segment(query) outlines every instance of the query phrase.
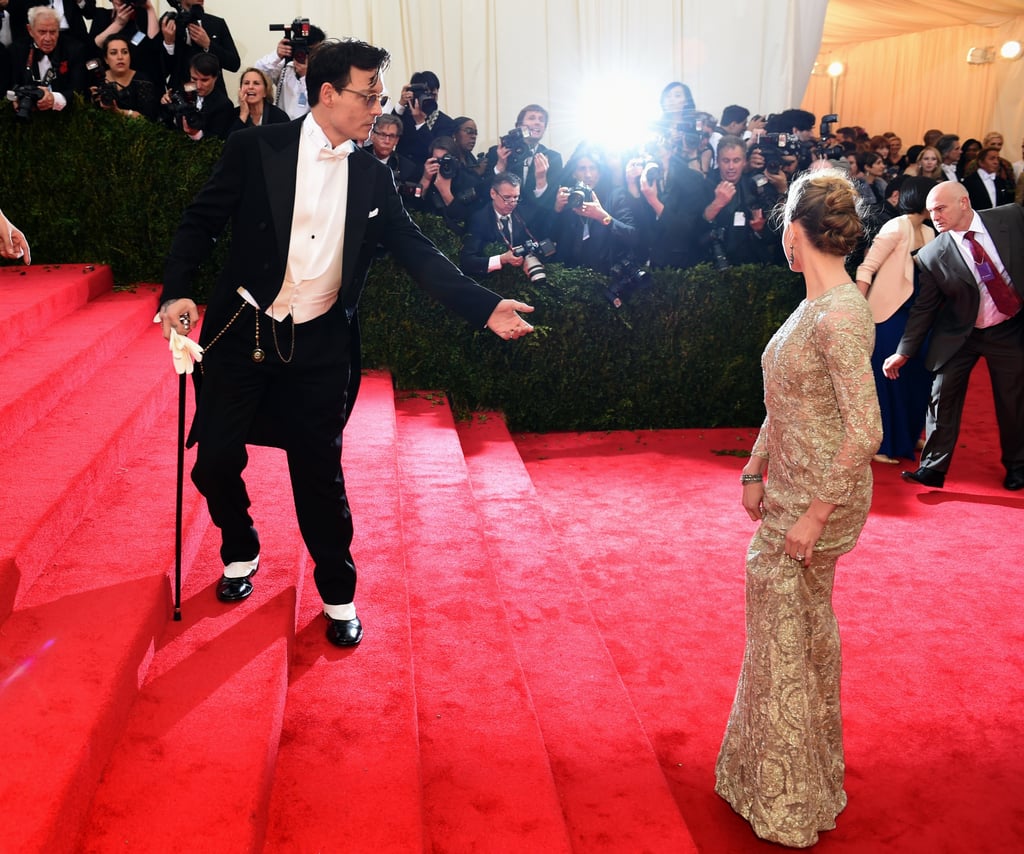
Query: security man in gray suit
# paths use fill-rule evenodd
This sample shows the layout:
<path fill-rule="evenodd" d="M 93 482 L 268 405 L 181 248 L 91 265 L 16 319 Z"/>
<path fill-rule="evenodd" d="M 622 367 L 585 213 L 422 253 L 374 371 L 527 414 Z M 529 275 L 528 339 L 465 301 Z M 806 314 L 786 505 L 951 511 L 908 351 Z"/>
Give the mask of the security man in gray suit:
<path fill-rule="evenodd" d="M 1024 287 L 1024 209 L 1014 203 L 978 212 L 972 209 L 966 188 L 957 182 L 942 182 L 930 191 L 926 204 L 939 236 L 915 256 L 920 275 L 920 290 L 896 353 L 887 358 L 882 368 L 888 377 L 895 378 L 908 358 L 917 354 L 930 331 L 931 337 L 924 365 L 935 374 L 926 425 L 926 439 L 918 470 L 902 472 L 904 480 L 935 488 L 943 487 L 958 437 L 970 374 L 979 358 L 984 357 L 989 367 L 1006 478 L 1003 486 L 1010 491 L 1024 489 L 1024 314 L 1021 310 Z"/>

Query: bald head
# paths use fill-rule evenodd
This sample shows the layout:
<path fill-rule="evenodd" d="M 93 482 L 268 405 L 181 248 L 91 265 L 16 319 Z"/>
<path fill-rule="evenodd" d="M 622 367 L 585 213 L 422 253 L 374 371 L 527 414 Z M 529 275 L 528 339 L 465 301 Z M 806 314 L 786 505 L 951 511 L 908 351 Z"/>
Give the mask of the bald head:
<path fill-rule="evenodd" d="M 942 181 L 929 192 L 926 205 L 935 228 L 940 232 L 951 231 L 964 231 L 968 229 L 973 218 L 974 212 L 970 204 L 967 190 L 961 183 L 950 181 Z"/>

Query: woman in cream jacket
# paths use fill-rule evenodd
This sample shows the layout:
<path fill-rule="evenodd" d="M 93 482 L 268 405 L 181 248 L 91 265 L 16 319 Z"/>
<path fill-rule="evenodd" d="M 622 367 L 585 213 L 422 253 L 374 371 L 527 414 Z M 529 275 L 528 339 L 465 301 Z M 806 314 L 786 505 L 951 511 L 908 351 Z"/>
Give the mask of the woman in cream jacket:
<path fill-rule="evenodd" d="M 926 177 L 906 176 L 900 185 L 898 208 L 902 214 L 884 224 L 874 239 L 856 273 L 857 285 L 867 298 L 876 326 L 876 338 L 872 361 L 883 424 L 883 439 L 875 461 L 896 464 L 902 459 L 913 460 L 924 425 L 932 377 L 918 358 L 907 364 L 896 381 L 887 379 L 882 372 L 882 364 L 888 353 L 895 352 L 916 294 L 916 278 L 913 254 L 935 237 L 935 231 L 925 222 L 927 215 L 925 204 L 928 193 L 936 182 Z"/>

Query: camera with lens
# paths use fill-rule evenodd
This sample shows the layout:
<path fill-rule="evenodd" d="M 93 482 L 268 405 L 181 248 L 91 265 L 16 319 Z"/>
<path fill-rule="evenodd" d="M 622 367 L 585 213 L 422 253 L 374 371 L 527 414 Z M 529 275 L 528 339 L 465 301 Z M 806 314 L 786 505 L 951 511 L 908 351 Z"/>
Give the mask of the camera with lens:
<path fill-rule="evenodd" d="M 577 182 L 575 185 L 569 188 L 569 194 L 566 207 L 571 210 L 579 209 L 585 203 L 593 200 L 593 190 L 583 182 Z"/>
<path fill-rule="evenodd" d="M 511 151 L 511 158 L 521 158 L 529 149 L 529 141 L 531 137 L 529 130 L 525 128 L 516 127 L 500 138 L 499 145 Z"/>
<path fill-rule="evenodd" d="M 845 149 L 840 145 L 830 146 L 826 145 L 826 141 L 831 133 L 831 125 L 838 121 L 838 114 L 829 114 L 822 117 L 819 128 L 819 141 L 811 147 L 813 155 L 819 159 L 836 160 L 841 160 L 845 155 Z"/>
<path fill-rule="evenodd" d="M 290 60 L 296 62 L 307 63 L 310 49 L 310 22 L 308 18 L 296 18 L 289 24 L 275 24 L 269 25 L 269 32 L 284 32 L 284 38 L 291 48 L 291 56 L 285 60 L 285 64 Z"/>
<path fill-rule="evenodd" d="M 203 126 L 203 118 L 197 104 L 198 93 L 196 85 L 190 82 L 182 85 L 180 89 L 173 91 L 170 96 L 170 100 L 167 106 L 175 125 L 180 126 L 182 119 L 194 130 L 201 130 Z"/>
<path fill-rule="evenodd" d="M 103 107 L 113 107 L 116 103 L 118 88 L 116 83 L 106 80 L 105 68 L 99 59 L 91 59 L 86 62 L 86 69 L 93 77 L 95 81 L 95 93 L 93 97 L 94 102 Z"/>
<path fill-rule="evenodd" d="M 457 174 L 459 167 L 459 162 L 452 154 L 446 154 L 437 158 L 438 168 L 438 175 L 447 179 L 452 179 Z"/>
<path fill-rule="evenodd" d="M 711 230 L 710 235 L 710 252 L 713 266 L 716 271 L 723 271 L 729 269 L 732 265 L 726 254 L 724 243 L 725 229 L 722 227 L 718 227 Z"/>
<path fill-rule="evenodd" d="M 29 119 L 32 111 L 45 94 L 45 90 L 35 83 L 16 86 L 7 92 L 7 99 L 17 104 L 15 115 L 16 119 L 25 120 Z"/>
<path fill-rule="evenodd" d="M 653 161 L 648 161 L 643 167 L 643 176 L 648 186 L 655 186 L 661 181 L 662 175 L 662 169 L 660 165 Z"/>
<path fill-rule="evenodd" d="M 194 4 L 190 9 L 185 10 L 180 0 L 168 0 L 169 5 L 176 11 L 167 13 L 167 19 L 175 21 L 178 30 L 183 32 L 190 24 L 202 25 L 202 18 L 204 11 L 202 4 L 198 3 Z"/>
<path fill-rule="evenodd" d="M 627 297 L 640 287 L 647 285 L 649 272 L 629 258 L 623 258 L 609 268 L 609 283 L 605 291 L 606 296 L 613 307 L 620 308 Z"/>
<path fill-rule="evenodd" d="M 410 83 L 407 87 L 413 94 L 414 101 L 419 103 L 419 108 L 427 117 L 437 111 L 438 107 L 438 102 L 431 89 L 427 84 L 421 83 Z"/>
<path fill-rule="evenodd" d="M 538 255 L 549 257 L 557 250 L 554 244 L 549 238 L 538 241 L 531 239 L 525 239 L 522 244 L 511 248 L 513 256 L 523 258 L 523 271 L 531 282 L 546 282 L 547 277 L 544 266 Z"/>

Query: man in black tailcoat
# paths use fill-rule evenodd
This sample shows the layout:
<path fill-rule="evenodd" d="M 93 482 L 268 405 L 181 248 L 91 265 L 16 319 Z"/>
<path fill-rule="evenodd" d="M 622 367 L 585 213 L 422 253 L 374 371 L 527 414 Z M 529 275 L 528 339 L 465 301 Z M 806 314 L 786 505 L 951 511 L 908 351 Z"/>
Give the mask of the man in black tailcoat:
<path fill-rule="evenodd" d="M 342 433 L 358 379 L 357 305 L 371 263 L 381 244 L 430 295 L 480 329 L 486 326 L 503 338 L 517 338 L 533 330 L 516 312 L 533 310 L 527 305 L 502 298 L 462 275 L 412 223 L 401 204 L 390 169 L 361 148 L 386 101 L 382 73 L 390 58 L 386 51 L 358 41 L 326 41 L 311 55 L 308 70 L 310 113 L 289 123 L 247 129 L 231 135 L 209 180 L 186 211 L 166 261 L 160 314 L 165 335 L 184 333 L 199 320 L 196 305 L 189 297 L 192 276 L 230 219 L 232 239 L 229 257 L 211 296 L 199 340 L 205 349 L 190 442 L 199 444 L 192 476 L 221 532 L 224 572 L 216 591 L 222 602 L 247 598 L 259 563 L 259 539 L 248 511 L 250 502 L 242 476 L 247 461 L 246 442 L 277 445 L 286 450 L 300 530 L 315 564 L 314 578 L 324 605 L 329 641 L 341 647 L 359 644 L 363 631 L 354 603 L 356 572 L 351 553 L 352 526 L 340 461 Z"/>

